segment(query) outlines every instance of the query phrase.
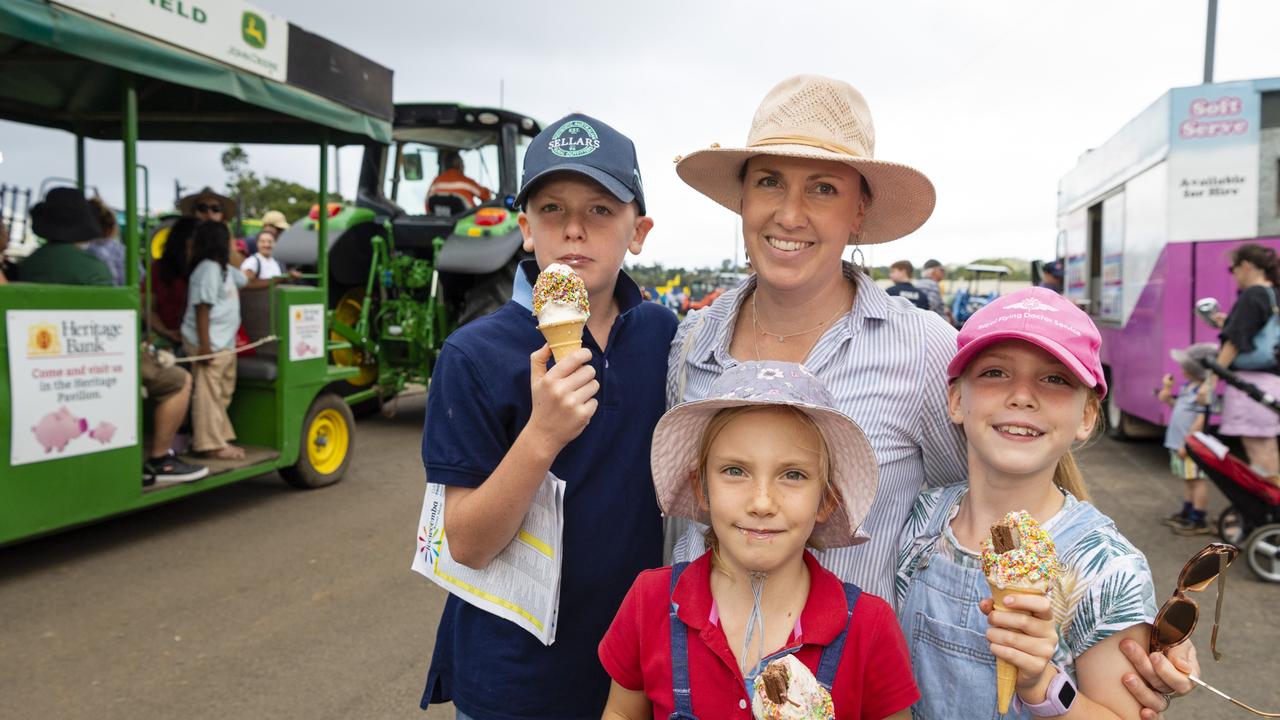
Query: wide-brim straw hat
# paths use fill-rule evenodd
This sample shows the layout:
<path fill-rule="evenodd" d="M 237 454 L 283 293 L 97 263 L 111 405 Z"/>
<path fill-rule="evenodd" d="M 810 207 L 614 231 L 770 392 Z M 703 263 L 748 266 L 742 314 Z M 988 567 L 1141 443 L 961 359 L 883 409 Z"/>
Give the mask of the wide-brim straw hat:
<path fill-rule="evenodd" d="M 264 228 L 270 227 L 274 228 L 282 232 L 288 230 L 290 226 L 283 212 L 276 210 L 269 210 L 262 216 L 261 223 Z"/>
<path fill-rule="evenodd" d="M 700 505 L 691 480 L 699 471 L 699 454 L 703 435 L 714 416 L 723 409 L 747 406 L 791 406 L 807 414 L 822 433 L 830 455 L 829 480 L 841 495 L 841 504 L 825 521 L 817 523 L 809 539 L 822 548 L 851 546 L 867 541 L 870 536 L 859 528 L 870 509 L 878 487 L 878 469 L 873 451 L 862 430 L 852 419 L 834 408 L 834 399 L 823 383 L 801 365 L 771 361 L 743 363 L 727 370 L 712 383 L 708 398 L 681 404 L 668 411 L 658 423 L 653 435 L 651 465 L 657 499 L 663 514 L 710 524 L 709 514 Z"/>
<path fill-rule="evenodd" d="M 199 200 L 206 199 L 216 200 L 222 207 L 224 220 L 229 220 L 236 214 L 237 206 L 235 201 L 214 191 L 211 187 L 206 187 L 194 194 L 186 196 L 180 199 L 178 206 L 179 212 L 184 216 L 195 216 L 195 207 Z"/>
<path fill-rule="evenodd" d="M 741 213 L 743 181 L 739 175 L 748 159 L 761 154 L 842 162 L 855 168 L 865 179 L 872 192 L 860 232 L 850 238 L 849 244 L 876 244 L 900 238 L 918 229 L 931 216 L 936 200 L 934 186 L 923 173 L 907 165 L 875 158 L 875 131 L 869 107 L 861 94 L 848 83 L 816 75 L 799 75 L 782 81 L 769 92 L 756 111 L 744 148 L 723 148 L 715 145 L 677 159 L 677 173 L 687 184 L 735 213 Z"/>

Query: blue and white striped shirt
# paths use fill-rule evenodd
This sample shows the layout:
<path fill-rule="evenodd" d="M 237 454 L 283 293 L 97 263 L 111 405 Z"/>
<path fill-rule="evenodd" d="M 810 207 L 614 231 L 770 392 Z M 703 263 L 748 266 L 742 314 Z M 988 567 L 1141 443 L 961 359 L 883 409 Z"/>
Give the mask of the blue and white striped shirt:
<path fill-rule="evenodd" d="M 901 533 L 910 509 L 923 488 L 964 482 L 967 478 L 964 433 L 948 419 L 946 367 L 956 350 L 956 332 L 936 313 L 919 309 L 903 298 L 890 297 L 867 276 L 845 262 L 844 275 L 857 283 L 857 296 L 852 311 L 826 331 L 803 364 L 826 384 L 840 409 L 858 423 L 873 448 L 879 468 L 879 489 L 863 528 L 872 538 L 866 544 L 815 553 L 824 566 L 842 579 L 883 598 L 892 599 Z M 668 406 L 706 397 L 714 378 L 739 362 L 728 353 L 733 329 L 742 302 L 755 290 L 754 275 L 706 308 L 691 314 L 681 323 L 671 346 L 668 369 Z M 692 560 L 704 550 L 699 527 L 687 527 L 674 548 L 674 562 Z"/>

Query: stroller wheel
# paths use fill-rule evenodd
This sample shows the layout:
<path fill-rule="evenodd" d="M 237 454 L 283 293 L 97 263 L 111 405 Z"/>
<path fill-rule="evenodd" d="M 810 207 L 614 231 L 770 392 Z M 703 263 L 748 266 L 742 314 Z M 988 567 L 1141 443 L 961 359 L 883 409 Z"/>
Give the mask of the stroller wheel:
<path fill-rule="evenodd" d="M 1246 544 L 1245 551 L 1249 566 L 1258 577 L 1269 582 L 1280 582 L 1280 524 L 1270 524 L 1258 528 L 1249 538 Z"/>
<path fill-rule="evenodd" d="M 1241 512 L 1233 506 L 1229 506 L 1220 515 L 1217 524 L 1217 532 L 1223 541 L 1233 545 L 1240 546 L 1252 530 Z"/>

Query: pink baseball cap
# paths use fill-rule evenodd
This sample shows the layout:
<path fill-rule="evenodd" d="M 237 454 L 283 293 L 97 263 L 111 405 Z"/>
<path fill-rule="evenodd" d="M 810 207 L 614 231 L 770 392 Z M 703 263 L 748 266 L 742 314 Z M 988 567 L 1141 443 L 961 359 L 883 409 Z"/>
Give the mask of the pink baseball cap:
<path fill-rule="evenodd" d="M 1046 288 L 1033 287 L 999 297 L 973 314 L 959 331 L 957 342 L 958 351 L 948 366 L 948 381 L 960 376 L 976 355 L 993 343 L 1014 339 L 1029 342 L 1047 351 L 1067 366 L 1077 378 L 1087 386 L 1096 389 L 1100 398 L 1107 394 L 1107 386 L 1100 358 L 1101 337 L 1097 328 L 1087 314 L 1058 293 Z"/>

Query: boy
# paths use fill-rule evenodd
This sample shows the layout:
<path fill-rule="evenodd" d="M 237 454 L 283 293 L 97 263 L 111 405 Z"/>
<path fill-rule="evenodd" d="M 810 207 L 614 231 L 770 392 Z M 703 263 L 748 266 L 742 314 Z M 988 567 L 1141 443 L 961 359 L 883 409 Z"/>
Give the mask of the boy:
<path fill-rule="evenodd" d="M 1193 461 L 1189 460 L 1185 446 L 1187 436 L 1204 428 L 1204 407 L 1196 403 L 1196 394 L 1208 371 L 1198 362 L 1203 358 L 1217 358 L 1217 346 L 1209 342 L 1190 346 L 1184 350 L 1173 349 L 1169 354 L 1179 365 L 1185 382 L 1177 394 L 1173 393 L 1173 375 L 1164 375 L 1158 398 L 1173 407 L 1163 445 L 1169 450 L 1172 475 L 1186 481 L 1185 498 L 1181 511 L 1168 516 L 1164 521 L 1179 535 L 1204 535 L 1212 533 L 1206 519 L 1208 497 L 1205 478 Z"/>
<path fill-rule="evenodd" d="M 661 565 L 662 529 L 650 472 L 650 436 L 664 409 L 666 356 L 677 325 L 675 316 L 660 305 L 642 302 L 640 290 L 620 268 L 627 252 L 638 254 L 653 223 L 647 216 L 633 142 L 604 123 L 584 115 L 571 115 L 551 125 L 533 140 L 525 157 L 522 189 L 516 199 L 525 250 L 535 255 L 518 269 L 512 302 L 449 336 L 435 367 L 426 415 L 422 454 L 429 482 L 446 485 L 445 526 L 454 560 L 482 569 L 513 539 L 547 470 L 566 482 L 562 574 L 557 638 L 549 647 L 515 625 L 449 596 L 442 616 L 421 706 L 453 700 L 459 719 L 496 720 L 535 718 L 600 718 L 610 681 L 596 658 L 596 648 L 637 573 Z M 540 269 L 557 262 L 570 265 L 583 277 L 591 307 L 582 347 L 548 369 L 550 354 L 532 313 L 532 287 Z"/>
<path fill-rule="evenodd" d="M 929 310 L 929 300 L 911 281 L 914 271 L 914 266 L 908 260 L 900 260 L 891 265 L 889 271 L 889 277 L 894 284 L 885 290 L 891 296 L 898 296 L 906 299 L 921 309 Z"/>

